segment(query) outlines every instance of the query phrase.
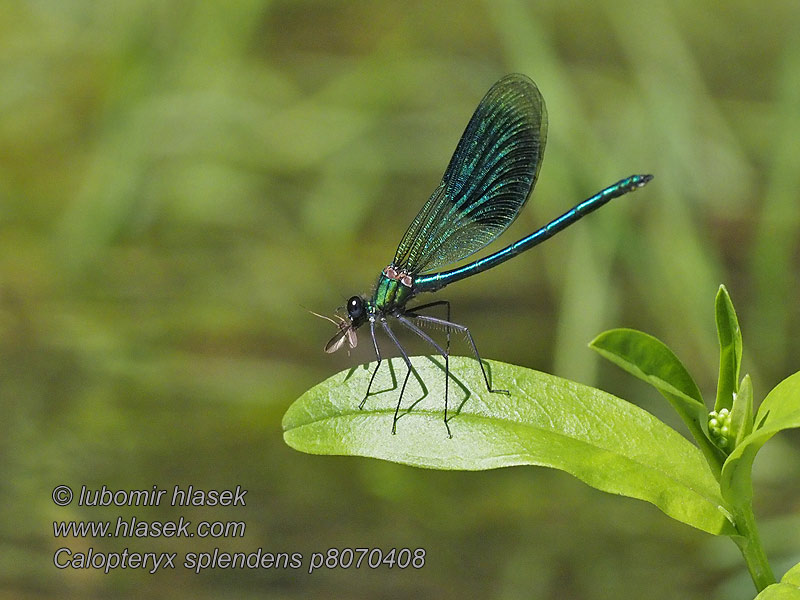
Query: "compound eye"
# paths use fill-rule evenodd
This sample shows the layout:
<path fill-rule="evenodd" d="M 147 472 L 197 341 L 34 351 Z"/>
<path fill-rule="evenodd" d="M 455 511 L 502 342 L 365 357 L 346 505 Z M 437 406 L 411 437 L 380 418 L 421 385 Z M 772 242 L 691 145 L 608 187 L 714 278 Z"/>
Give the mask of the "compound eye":
<path fill-rule="evenodd" d="M 347 310 L 349 315 L 352 320 L 356 320 L 362 316 L 364 312 L 364 304 L 362 298 L 358 296 L 353 296 L 348 300 L 347 305 Z"/>

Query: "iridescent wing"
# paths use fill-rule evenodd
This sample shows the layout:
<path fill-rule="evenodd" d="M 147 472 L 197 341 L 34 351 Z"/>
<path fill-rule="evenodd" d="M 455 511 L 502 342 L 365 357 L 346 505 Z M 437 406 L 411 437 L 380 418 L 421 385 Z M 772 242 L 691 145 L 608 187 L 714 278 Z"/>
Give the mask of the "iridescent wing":
<path fill-rule="evenodd" d="M 414 275 L 466 258 L 489 244 L 514 221 L 530 194 L 537 178 L 546 141 L 547 119 L 544 101 L 535 83 L 523 74 L 511 74 L 495 83 L 481 101 L 462 135 L 441 182 L 410 225 L 399 244 L 393 263 L 395 267 Z"/>

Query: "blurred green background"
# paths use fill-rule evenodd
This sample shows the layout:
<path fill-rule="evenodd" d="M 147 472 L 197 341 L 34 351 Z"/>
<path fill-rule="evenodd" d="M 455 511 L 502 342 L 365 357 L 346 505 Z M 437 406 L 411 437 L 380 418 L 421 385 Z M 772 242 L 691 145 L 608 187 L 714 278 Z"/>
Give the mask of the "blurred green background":
<path fill-rule="evenodd" d="M 333 356 L 321 352 L 333 328 L 304 309 L 329 314 L 353 293 L 369 292 L 409 222 L 436 185 L 475 106 L 495 79 L 516 70 L 536 80 L 549 106 L 549 141 L 537 191 L 502 243 L 515 240 L 604 186 L 637 171 L 657 175 L 646 189 L 621 199 L 533 252 L 439 294 L 453 302 L 455 320 L 469 325 L 485 357 L 523 365 L 595 385 L 635 402 L 682 430 L 655 392 L 600 360 L 585 346 L 600 330 L 622 326 L 641 328 L 670 343 L 712 399 L 718 363 L 712 304 L 719 283 L 726 283 L 738 310 L 745 341 L 745 371 L 752 373 L 758 398 L 800 366 L 800 5 L 794 1 L 585 2 L 507 0 L 420 2 L 246 1 L 240 2 L 4 0 L 0 6 L 0 598 L 626 598 L 748 598 L 754 590 L 733 545 L 672 521 L 650 505 L 597 492 L 559 472 L 525 467 L 478 473 L 431 472 L 360 458 L 316 457 L 293 452 L 282 441 L 281 416 L 302 391 L 339 370 L 371 359 L 368 345 Z M 74 550 L 184 552 L 200 550 L 322 552 L 331 547 L 424 547 L 428 557 L 423 570 L 292 571 L 288 570 L 129 571 L 56 570 L 52 553 L 64 544 Z M 784 433 L 768 445 L 756 464 L 756 509 L 776 575 L 800 559 L 800 439 Z M 57 484 L 122 489 L 181 486 L 248 489 L 246 508 L 58 508 L 49 497 Z M 54 539 L 52 520 L 115 519 L 119 515 L 148 519 L 245 520 L 248 529 L 242 539 Z"/>

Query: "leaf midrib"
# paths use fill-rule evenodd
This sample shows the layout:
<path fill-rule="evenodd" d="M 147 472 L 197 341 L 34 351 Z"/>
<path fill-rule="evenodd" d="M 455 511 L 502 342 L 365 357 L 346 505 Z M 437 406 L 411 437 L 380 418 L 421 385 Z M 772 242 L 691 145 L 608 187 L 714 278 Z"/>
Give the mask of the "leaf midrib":
<path fill-rule="evenodd" d="M 720 506 L 724 507 L 724 502 L 722 498 L 718 499 L 703 492 L 693 485 L 673 476 L 670 472 L 643 462 L 636 458 L 617 452 L 610 448 L 597 444 L 592 444 L 586 441 L 552 429 L 548 429 L 531 424 L 502 417 L 487 416 L 474 413 L 457 415 L 465 419 L 472 419 L 479 423 L 491 423 L 501 422 L 517 428 L 531 429 L 576 442 L 592 448 L 596 448 L 640 466 L 645 470 L 659 474 L 665 479 L 673 482 L 687 489 L 716 509 Z M 310 425 L 354 417 L 359 415 L 368 416 L 373 414 L 394 415 L 394 409 L 372 409 L 367 412 L 350 410 L 333 415 L 318 418 L 286 431 L 291 431 Z M 429 409 L 421 409 L 413 411 L 418 415 L 425 415 L 434 416 L 442 413 Z M 531 464 L 539 466 L 551 466 L 545 463 L 528 461 L 524 464 Z M 490 455 L 494 457 L 507 456 L 509 455 Z M 525 457 L 531 458 L 530 454 L 526 452 Z"/>

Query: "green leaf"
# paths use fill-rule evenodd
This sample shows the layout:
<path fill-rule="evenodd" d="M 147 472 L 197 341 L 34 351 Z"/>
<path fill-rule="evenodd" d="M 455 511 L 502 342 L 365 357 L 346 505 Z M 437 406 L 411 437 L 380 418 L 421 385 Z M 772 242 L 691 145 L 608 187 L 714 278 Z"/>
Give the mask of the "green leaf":
<path fill-rule="evenodd" d="M 363 410 L 357 409 L 369 382 L 370 370 L 361 368 L 337 374 L 304 393 L 286 412 L 283 422 L 285 442 L 293 448 L 307 453 L 368 456 L 424 468 L 478 470 L 521 465 L 539 465 L 564 470 L 597 489 L 649 501 L 673 518 L 713 534 L 733 534 L 715 478 L 697 448 L 672 429 L 642 409 L 602 391 L 539 372 L 502 363 L 485 361 L 495 386 L 509 390 L 509 395 L 487 392 L 480 371 L 474 359 L 452 356 L 450 394 L 452 439 L 447 437 L 443 420 L 444 370 L 430 358 L 418 357 L 412 361 L 425 389 L 412 376 L 405 393 L 403 408 L 415 404 L 410 412 L 401 411 L 396 435 L 391 434 L 393 415 L 406 367 L 398 360 L 392 361 L 395 378 L 385 365 L 379 370 L 372 389 L 380 392 L 369 397 Z M 463 403 L 459 414 L 452 409 Z"/>
<path fill-rule="evenodd" d="M 753 392 L 751 380 L 748 373 L 742 380 L 742 383 L 734 399 L 731 411 L 731 434 L 733 443 L 731 447 L 735 448 L 752 432 L 753 426 Z"/>
<path fill-rule="evenodd" d="M 685 404 L 700 405 L 705 416 L 706 410 L 700 390 L 684 366 L 669 348 L 658 339 L 641 331 L 621 328 L 607 331 L 600 334 L 590 343 L 590 347 L 628 372 L 656 387 L 660 391 L 683 398 Z"/>
<path fill-rule="evenodd" d="M 800 587 L 790 584 L 781 582 L 769 586 L 756 596 L 755 600 L 800 600 Z"/>
<path fill-rule="evenodd" d="M 738 386 L 742 355 L 742 337 L 737 317 L 732 302 L 725 286 L 721 285 L 716 296 L 715 307 L 715 314 L 720 350 L 720 363 L 715 410 L 719 411 L 723 408 L 731 408 L 734 395 L 738 390 Z"/>
<path fill-rule="evenodd" d="M 800 589 L 800 562 L 788 570 L 784 575 L 781 580 L 782 583 L 792 584 Z"/>
<path fill-rule="evenodd" d="M 717 476 L 725 456 L 708 438 L 708 414 L 700 390 L 682 363 L 665 344 L 651 335 L 635 330 L 622 328 L 610 330 L 602 333 L 590 343 L 590 347 L 615 364 L 640 379 L 654 386 L 669 402 L 683 420 Z"/>
<path fill-rule="evenodd" d="M 756 598 L 756 600 L 800 600 L 800 564 L 797 564 L 788 571 L 783 577 L 780 582 L 769 586 L 762 591 Z"/>
<path fill-rule="evenodd" d="M 733 504 L 739 505 L 752 500 L 752 488 L 751 473 L 753 460 L 759 449 L 775 434 L 786 429 L 800 427 L 800 371 L 785 379 L 769 393 L 759 408 L 756 418 L 756 429 L 735 448 L 724 464 L 720 483 L 723 497 Z"/>

